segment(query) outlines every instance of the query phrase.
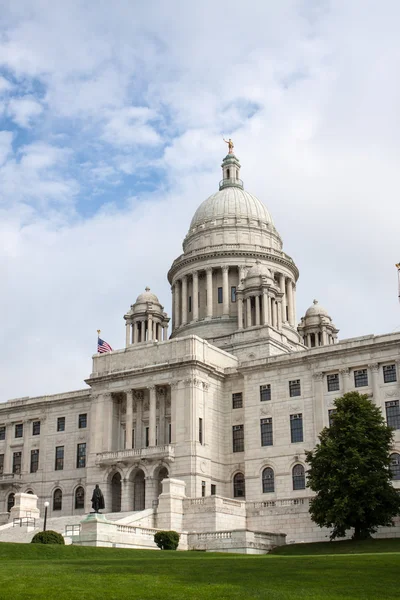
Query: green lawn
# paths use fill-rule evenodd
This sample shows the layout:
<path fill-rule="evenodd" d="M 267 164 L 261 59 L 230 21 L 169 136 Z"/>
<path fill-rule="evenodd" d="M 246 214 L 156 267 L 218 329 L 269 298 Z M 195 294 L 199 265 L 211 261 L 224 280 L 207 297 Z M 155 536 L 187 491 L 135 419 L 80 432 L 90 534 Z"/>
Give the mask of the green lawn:
<path fill-rule="evenodd" d="M 140 600 L 220 600 L 253 599 L 265 600 L 338 599 L 386 600 L 399 598 L 400 543 L 396 540 L 381 542 L 367 542 L 365 547 L 370 554 L 310 554 L 325 544 L 288 546 L 291 555 L 279 554 L 252 556 L 190 552 L 171 552 L 13 544 L 0 544 L 0 600 L 32 599 L 79 600 L 119 599 Z M 343 550 L 345 542 L 327 545 Z M 308 551 L 309 555 L 299 555 L 299 549 Z M 347 547 L 351 550 L 351 542 Z"/>

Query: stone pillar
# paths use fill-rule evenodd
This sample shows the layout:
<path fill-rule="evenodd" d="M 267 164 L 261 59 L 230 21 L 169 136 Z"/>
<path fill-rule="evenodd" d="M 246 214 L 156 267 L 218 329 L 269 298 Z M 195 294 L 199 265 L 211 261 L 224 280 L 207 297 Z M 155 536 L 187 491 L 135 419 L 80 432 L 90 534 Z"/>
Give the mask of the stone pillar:
<path fill-rule="evenodd" d="M 129 512 L 133 510 L 133 482 L 125 478 L 121 478 L 121 512 Z"/>
<path fill-rule="evenodd" d="M 212 271 L 212 267 L 208 267 L 206 270 L 206 274 L 207 296 L 207 309 L 206 314 L 207 318 L 212 318 L 213 314 L 213 290 L 212 286 L 213 284 Z"/>
<path fill-rule="evenodd" d="M 246 322 L 246 326 L 247 328 L 252 326 L 251 311 L 251 299 L 249 296 L 246 300 L 247 310 Z"/>
<path fill-rule="evenodd" d="M 240 266 L 239 269 L 239 279 L 238 286 L 241 285 L 242 280 L 245 278 L 246 271 L 246 267 L 242 266 Z"/>
<path fill-rule="evenodd" d="M 340 373 L 342 377 L 343 387 L 343 393 L 346 393 L 350 391 L 350 372 L 349 368 L 344 368 L 340 370 Z"/>
<path fill-rule="evenodd" d="M 314 414 L 315 440 L 319 434 L 324 426 L 324 421 L 325 407 L 324 403 L 323 382 L 323 372 L 313 373 L 314 387 Z"/>
<path fill-rule="evenodd" d="M 180 532 L 183 530 L 183 523 L 184 515 L 183 502 L 186 497 L 185 494 L 185 482 L 181 480 L 168 478 L 163 480 L 162 485 L 162 493 L 159 497 L 159 503 L 157 513 L 157 520 L 156 525 L 158 529 L 165 530 L 174 530 Z"/>
<path fill-rule="evenodd" d="M 129 389 L 126 393 L 126 420 L 125 443 L 125 449 L 132 449 L 132 439 L 133 417 L 133 391 Z"/>
<path fill-rule="evenodd" d="M 308 333 L 307 336 L 307 344 L 308 348 L 311 348 L 311 333 Z"/>
<path fill-rule="evenodd" d="M 30 471 L 30 446 L 28 443 L 28 435 L 32 434 L 29 430 L 32 426 L 32 421 L 24 421 L 23 424 L 23 438 L 24 442 L 22 451 L 21 464 L 21 473 L 26 473 L 27 475 Z M 40 454 L 39 457 L 40 460 Z"/>
<path fill-rule="evenodd" d="M 379 363 L 368 364 L 371 374 L 371 380 L 372 378 L 371 384 L 373 396 L 373 401 L 377 406 L 381 406 L 381 402 L 379 384 Z"/>
<path fill-rule="evenodd" d="M 158 480 L 148 476 L 149 477 L 145 477 L 145 509 L 153 508 L 158 498 Z"/>
<path fill-rule="evenodd" d="M 258 326 L 260 325 L 260 297 L 261 296 L 257 295 L 255 297 L 255 325 Z"/>
<path fill-rule="evenodd" d="M 186 275 L 182 277 L 182 283 L 181 304 L 181 322 L 182 326 L 187 324 L 188 305 L 187 292 L 187 277 Z"/>
<path fill-rule="evenodd" d="M 222 269 L 222 273 L 223 295 L 223 316 L 228 317 L 229 317 L 229 303 L 230 299 L 229 294 L 229 279 L 228 275 L 229 271 L 229 266 L 223 266 Z"/>
<path fill-rule="evenodd" d="M 277 302 L 277 327 L 280 331 L 282 328 L 282 302 L 281 300 Z"/>
<path fill-rule="evenodd" d="M 279 276 L 279 281 L 280 289 L 281 293 L 283 293 L 282 299 L 281 310 L 281 319 L 282 323 L 286 322 L 287 321 L 286 312 L 286 298 L 285 279 L 285 275 L 281 273 Z"/>
<path fill-rule="evenodd" d="M 12 473 L 12 462 L 13 450 L 11 447 L 13 436 L 13 432 L 14 424 L 10 423 L 6 425 L 6 437 L 4 451 L 5 454 L 4 459 L 4 473 Z M 45 455 L 43 455 L 42 459 L 45 460 Z M 40 455 L 39 458 L 40 461 Z"/>
<path fill-rule="evenodd" d="M 175 326 L 175 285 L 173 285 L 171 286 L 172 304 L 172 330 L 174 330 Z"/>
<path fill-rule="evenodd" d="M 322 330 L 321 341 L 322 345 L 326 345 L 327 343 L 327 335 L 326 330 L 324 327 Z"/>
<path fill-rule="evenodd" d="M 165 429 L 166 431 L 165 422 L 165 412 L 166 402 L 167 388 L 158 388 L 157 394 L 159 401 L 159 416 L 158 439 L 158 445 L 161 446 L 165 444 Z"/>
<path fill-rule="evenodd" d="M 269 313 L 268 308 L 268 303 L 269 299 L 268 298 L 268 294 L 266 289 L 264 289 L 263 292 L 263 300 L 262 304 L 263 312 L 263 325 L 267 325 L 269 324 L 269 320 L 268 313 Z"/>
<path fill-rule="evenodd" d="M 199 305 L 198 300 L 199 296 L 198 289 L 198 271 L 194 271 L 193 273 L 192 280 L 192 311 L 193 321 L 198 321 L 199 311 Z"/>
<path fill-rule="evenodd" d="M 135 449 L 142 449 L 143 439 L 143 403 L 144 395 L 143 391 L 134 391 L 134 395 L 136 402 L 136 417 L 135 440 Z"/>
<path fill-rule="evenodd" d="M 125 346 L 126 348 L 130 345 L 131 341 L 131 323 L 127 321 L 125 327 L 126 325 L 126 339 Z"/>
<path fill-rule="evenodd" d="M 180 319 L 180 284 L 179 280 L 177 280 L 174 285 L 175 289 L 175 322 L 174 327 L 175 329 L 179 327 L 181 322 Z"/>
<path fill-rule="evenodd" d="M 141 342 L 145 342 L 146 340 L 146 322 L 145 320 L 141 320 L 141 324 L 140 339 Z"/>
<path fill-rule="evenodd" d="M 113 416 L 113 399 L 111 393 L 106 393 L 102 395 L 103 399 L 102 419 L 103 421 L 103 436 L 102 451 L 106 452 L 112 450 L 112 438 Z"/>
<path fill-rule="evenodd" d="M 238 296 L 237 295 L 238 309 L 238 329 L 243 329 L 243 300 L 241 296 L 242 295 Z"/>
<path fill-rule="evenodd" d="M 148 341 L 151 341 L 153 338 L 153 319 L 151 314 L 149 314 L 148 317 Z"/>
<path fill-rule="evenodd" d="M 149 446 L 151 447 L 156 445 L 156 389 L 154 385 L 149 387 Z"/>
<path fill-rule="evenodd" d="M 138 342 L 138 323 L 136 322 L 134 322 L 132 326 L 133 328 L 133 344 L 137 344 Z"/>
<path fill-rule="evenodd" d="M 168 325 L 164 325 L 163 328 L 163 341 L 167 341 L 168 339 Z"/>
<path fill-rule="evenodd" d="M 293 295 L 292 284 L 292 280 L 289 279 L 287 282 L 287 291 L 288 311 L 288 319 L 289 323 L 292 327 L 294 326 L 293 313 Z"/>
<path fill-rule="evenodd" d="M 273 299 L 273 313 L 274 327 L 277 328 L 278 328 L 278 322 L 277 307 L 277 303 L 275 299 Z"/>

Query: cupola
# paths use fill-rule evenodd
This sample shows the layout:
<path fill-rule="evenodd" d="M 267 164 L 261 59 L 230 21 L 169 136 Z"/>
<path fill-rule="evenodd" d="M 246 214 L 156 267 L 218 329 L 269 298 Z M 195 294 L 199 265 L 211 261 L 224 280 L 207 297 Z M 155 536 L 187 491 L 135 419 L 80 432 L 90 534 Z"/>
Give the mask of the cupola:
<path fill-rule="evenodd" d="M 160 303 L 157 296 L 151 292 L 149 287 L 146 287 L 144 292 L 139 295 L 136 301 L 124 317 L 126 324 L 126 347 L 132 344 L 142 343 L 148 341 L 166 341 L 168 338 L 168 327 L 169 319 L 166 312 L 164 312 L 164 308 Z"/>

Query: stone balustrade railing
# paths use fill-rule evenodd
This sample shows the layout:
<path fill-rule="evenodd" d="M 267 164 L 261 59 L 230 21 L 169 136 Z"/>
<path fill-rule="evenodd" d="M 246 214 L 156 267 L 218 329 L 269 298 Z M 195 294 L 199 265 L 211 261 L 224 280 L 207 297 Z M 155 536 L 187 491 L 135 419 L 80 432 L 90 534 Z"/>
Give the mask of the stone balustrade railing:
<path fill-rule="evenodd" d="M 287 506 L 300 505 L 307 505 L 310 499 L 307 497 L 305 498 L 300 498 L 280 499 L 267 501 L 253 502 L 247 504 L 248 507 L 255 508 L 270 508 Z"/>
<path fill-rule="evenodd" d="M 161 458 L 173 460 L 175 455 L 175 448 L 171 445 L 164 445 L 162 446 L 155 446 L 138 449 L 129 449 L 110 452 L 105 452 L 97 454 L 97 458 L 96 462 L 99 464 L 106 464 L 116 462 L 128 462 L 145 458 Z"/>

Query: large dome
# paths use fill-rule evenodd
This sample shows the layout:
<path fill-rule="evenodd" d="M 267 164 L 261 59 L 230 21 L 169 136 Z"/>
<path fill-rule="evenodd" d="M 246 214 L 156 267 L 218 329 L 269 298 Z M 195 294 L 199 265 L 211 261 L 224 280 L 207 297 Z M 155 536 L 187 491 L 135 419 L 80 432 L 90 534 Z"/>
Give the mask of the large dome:
<path fill-rule="evenodd" d="M 265 205 L 255 196 L 241 188 L 233 187 L 226 187 L 215 193 L 205 200 L 198 208 L 195 213 L 190 226 L 191 229 L 209 221 L 224 217 L 231 217 L 242 218 L 261 221 L 267 223 L 273 224 L 272 218 Z"/>

